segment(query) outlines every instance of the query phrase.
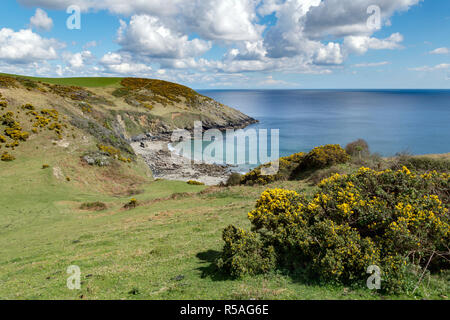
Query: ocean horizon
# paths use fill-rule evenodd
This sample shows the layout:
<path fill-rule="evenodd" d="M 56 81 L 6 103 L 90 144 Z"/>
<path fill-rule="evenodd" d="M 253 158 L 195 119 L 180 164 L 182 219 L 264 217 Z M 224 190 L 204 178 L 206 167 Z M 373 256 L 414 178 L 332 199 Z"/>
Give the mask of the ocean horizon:
<path fill-rule="evenodd" d="M 338 144 L 342 146 L 361 138 L 368 142 L 372 152 L 385 156 L 393 156 L 398 153 L 405 152 L 416 155 L 450 153 L 450 132 L 449 128 L 450 112 L 450 90 L 440 89 L 369 89 L 291 89 L 245 90 L 198 90 L 198 92 L 236 109 L 258 120 L 257 124 L 251 125 L 246 129 L 280 129 L 280 156 L 286 156 L 299 152 L 306 152 L 317 146 L 328 144 Z"/>

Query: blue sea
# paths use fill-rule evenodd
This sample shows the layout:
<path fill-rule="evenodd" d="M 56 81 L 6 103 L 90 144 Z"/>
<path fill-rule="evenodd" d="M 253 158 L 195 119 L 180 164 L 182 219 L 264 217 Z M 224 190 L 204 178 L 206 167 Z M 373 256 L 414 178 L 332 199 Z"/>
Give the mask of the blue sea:
<path fill-rule="evenodd" d="M 348 143 L 361 138 L 368 142 L 372 151 L 385 156 L 391 156 L 404 151 L 418 155 L 450 152 L 450 90 L 199 90 L 200 93 L 239 110 L 261 122 L 249 127 L 259 129 L 280 129 L 280 156 L 285 156 L 302 151 L 308 151 L 317 146 L 327 144 L 339 144 L 344 146 Z"/>

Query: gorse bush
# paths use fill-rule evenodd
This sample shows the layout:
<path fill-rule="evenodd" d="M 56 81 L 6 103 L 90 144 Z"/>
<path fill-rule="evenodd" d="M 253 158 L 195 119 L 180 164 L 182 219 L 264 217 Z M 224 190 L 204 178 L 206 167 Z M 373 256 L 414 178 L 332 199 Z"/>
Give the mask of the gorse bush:
<path fill-rule="evenodd" d="M 234 172 L 229 176 L 228 180 L 227 178 L 226 186 L 236 186 L 240 184 L 241 183 L 242 175 L 240 173 Z"/>
<path fill-rule="evenodd" d="M 313 149 L 307 154 L 300 152 L 287 157 L 279 158 L 279 168 L 277 172 L 271 175 L 262 175 L 262 169 L 272 167 L 271 163 L 262 165 L 251 171 L 242 177 L 241 184 L 250 185 L 256 185 L 254 184 L 265 185 L 277 181 L 294 180 L 299 178 L 303 173 L 325 168 L 330 167 L 334 165 L 346 163 L 350 160 L 350 156 L 338 145 L 325 145 Z"/>
<path fill-rule="evenodd" d="M 349 175 L 335 175 L 321 182 L 320 189 L 310 201 L 293 191 L 278 189 L 264 191 L 255 208 L 248 216 L 252 224 L 252 233 L 228 227 L 224 233 L 225 244 L 219 266 L 234 276 L 267 272 L 276 268 L 306 272 L 310 277 L 325 281 L 344 283 L 365 283 L 367 276 L 367 268 L 372 265 L 378 265 L 382 272 L 382 290 L 396 292 L 412 289 L 411 284 L 416 284 L 423 269 L 449 269 L 448 259 L 450 238 L 449 199 L 450 183 L 448 174 L 433 172 L 421 175 L 413 174 L 406 167 L 398 171 L 387 170 L 379 172 L 363 167 L 356 173 Z"/>
<path fill-rule="evenodd" d="M 138 205 L 138 200 L 136 198 L 132 198 L 129 202 L 124 205 L 124 208 L 127 209 L 133 209 L 137 207 Z"/>
<path fill-rule="evenodd" d="M 11 155 L 7 152 L 4 152 L 1 156 L 0 160 L 5 162 L 9 162 L 15 160 L 15 157 Z"/>
<path fill-rule="evenodd" d="M 319 169 L 328 167 L 334 165 L 348 162 L 350 159 L 350 157 L 342 147 L 338 145 L 324 145 L 326 146 L 315 147 L 311 152 L 306 155 L 305 159 L 301 162 L 301 167 L 307 169 Z"/>
<path fill-rule="evenodd" d="M 206 185 L 204 183 L 192 180 L 187 181 L 187 184 L 192 185 L 202 186 Z"/>
<path fill-rule="evenodd" d="M 279 168 L 276 174 L 270 175 L 262 175 L 262 171 L 265 167 L 267 169 L 271 167 L 271 164 L 265 164 L 260 166 L 246 174 L 241 178 L 241 184 L 248 185 L 253 185 L 257 184 L 264 185 L 277 181 L 289 180 L 293 172 L 301 163 L 305 157 L 305 153 L 301 152 L 302 153 L 297 153 L 287 157 L 283 157 L 279 159 Z"/>
<path fill-rule="evenodd" d="M 274 250 L 274 248 L 270 246 L 266 248 L 257 233 L 247 231 L 233 226 L 230 226 L 223 231 L 223 239 L 225 243 L 223 254 L 224 259 L 219 259 L 218 264 L 219 268 L 228 270 L 232 276 L 239 277 L 246 275 L 254 275 L 267 272 L 273 269 L 276 265 Z"/>

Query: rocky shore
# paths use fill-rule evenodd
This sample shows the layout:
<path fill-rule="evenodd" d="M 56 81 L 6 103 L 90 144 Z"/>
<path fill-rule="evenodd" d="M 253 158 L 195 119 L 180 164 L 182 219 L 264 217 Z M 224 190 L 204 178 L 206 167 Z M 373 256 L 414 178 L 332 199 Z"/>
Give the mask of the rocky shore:
<path fill-rule="evenodd" d="M 141 156 L 150 168 L 155 179 L 160 179 L 180 181 L 185 181 L 194 180 L 210 186 L 225 183 L 231 173 L 231 168 L 227 166 L 207 164 L 197 164 L 191 163 L 184 157 L 176 154 L 169 149 L 169 140 L 158 137 L 148 135 L 145 139 L 131 142 L 131 145 L 136 154 Z"/>
<path fill-rule="evenodd" d="M 135 153 L 141 156 L 150 168 L 155 179 L 160 179 L 180 181 L 186 181 L 193 180 L 204 183 L 206 185 L 218 185 L 227 181 L 232 171 L 232 167 L 227 165 L 205 164 L 197 164 L 189 162 L 185 157 L 178 155 L 169 149 L 172 133 L 170 130 L 162 130 L 158 133 L 148 133 L 139 135 L 130 139 L 129 142 Z M 218 125 L 215 123 L 203 123 L 203 130 L 214 129 L 218 129 L 222 131 L 229 129 L 239 130 L 245 128 L 259 121 L 246 116 L 239 120 L 222 125 Z"/>

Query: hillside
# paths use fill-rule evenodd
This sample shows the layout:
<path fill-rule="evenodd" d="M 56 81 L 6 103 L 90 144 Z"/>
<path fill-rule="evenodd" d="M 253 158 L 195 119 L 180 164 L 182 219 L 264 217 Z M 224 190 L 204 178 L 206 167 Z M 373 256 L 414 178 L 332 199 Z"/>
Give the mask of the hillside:
<path fill-rule="evenodd" d="M 237 279 L 217 270 L 216 262 L 223 250 L 222 231 L 229 225 L 250 229 L 248 213 L 255 208 L 255 202 L 268 187 L 293 190 L 311 199 L 318 190 L 318 182 L 338 172 L 347 173 L 357 170 L 361 165 L 378 167 L 379 159 L 373 157 L 361 158 L 359 154 L 349 162 L 303 172 L 292 181 L 286 181 L 305 158 L 300 154 L 283 158 L 280 174 L 266 183 L 251 183 L 226 187 L 194 185 L 183 182 L 154 179 L 147 165 L 130 145 L 131 138 L 144 133 L 163 138 L 175 127 L 188 127 L 192 119 L 205 119 L 209 125 L 219 127 L 240 127 L 255 121 L 241 113 L 198 94 L 189 88 L 156 80 L 136 79 L 105 80 L 105 86 L 93 87 L 73 86 L 73 81 L 84 84 L 93 82 L 85 79 L 65 80 L 70 86 L 46 82 L 55 80 L 21 78 L 0 76 L 0 154 L 4 160 L 0 162 L 0 299 L 349 299 L 448 299 L 449 272 L 431 276 L 415 294 L 390 294 L 374 292 L 362 287 L 318 282 L 281 271 Z M 435 155 L 431 159 L 401 159 L 382 163 L 389 168 L 405 165 L 415 166 L 423 172 L 434 168 L 448 168 L 448 156 Z M 81 270 L 81 290 L 69 290 L 66 285 L 67 267 L 77 265 Z M 260 180 L 256 170 L 255 179 L 251 175 L 246 178 L 249 182 Z"/>

